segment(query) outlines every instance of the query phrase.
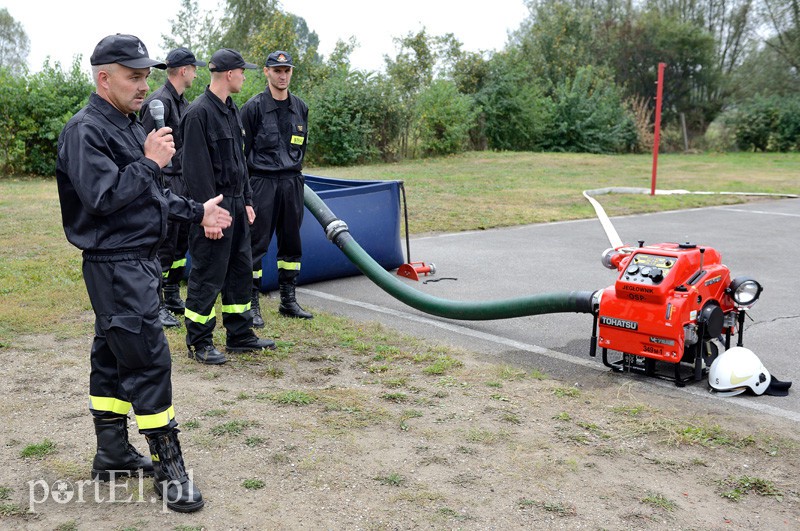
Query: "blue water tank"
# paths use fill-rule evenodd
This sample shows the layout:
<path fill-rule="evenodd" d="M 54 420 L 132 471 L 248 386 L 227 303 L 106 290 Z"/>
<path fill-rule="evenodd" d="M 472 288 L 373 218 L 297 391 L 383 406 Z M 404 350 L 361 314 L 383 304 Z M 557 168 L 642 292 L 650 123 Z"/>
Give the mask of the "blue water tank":
<path fill-rule="evenodd" d="M 400 188 L 403 181 L 383 181 L 351 180 L 305 175 L 305 182 L 325 203 L 336 216 L 347 224 L 350 233 L 363 249 L 379 264 L 387 270 L 395 269 L 404 263 L 400 237 Z M 301 232 L 303 253 L 300 272 L 296 282 L 301 285 L 326 280 L 361 274 L 360 270 L 326 237 L 324 230 L 311 212 L 305 209 Z M 263 270 L 261 288 L 263 292 L 278 290 L 277 261 L 277 243 L 274 234 L 268 250 L 262 261 Z M 186 276 L 191 266 L 191 257 L 187 254 Z"/>
<path fill-rule="evenodd" d="M 400 198 L 401 181 L 375 181 L 338 179 L 309 175 L 305 175 L 305 182 L 325 203 L 335 215 L 346 223 L 352 236 L 373 259 L 387 270 L 395 269 L 404 263 L 400 234 L 401 205 Z M 303 284 L 361 274 L 358 269 L 326 236 L 324 230 L 314 216 L 306 208 L 301 229 L 303 255 L 297 284 Z M 277 274 L 276 241 L 274 236 L 263 262 L 262 291 L 276 290 L 278 286 Z"/>

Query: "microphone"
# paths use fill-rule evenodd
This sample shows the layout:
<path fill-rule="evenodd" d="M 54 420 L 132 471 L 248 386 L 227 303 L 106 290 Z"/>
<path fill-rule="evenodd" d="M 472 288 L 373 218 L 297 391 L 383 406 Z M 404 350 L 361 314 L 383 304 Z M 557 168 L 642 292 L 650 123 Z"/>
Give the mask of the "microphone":
<path fill-rule="evenodd" d="M 149 105 L 149 110 L 152 117 L 155 123 L 156 129 L 160 129 L 165 127 L 165 112 L 163 103 L 157 99 L 153 99 Z M 172 167 L 171 159 L 165 167 Z"/>

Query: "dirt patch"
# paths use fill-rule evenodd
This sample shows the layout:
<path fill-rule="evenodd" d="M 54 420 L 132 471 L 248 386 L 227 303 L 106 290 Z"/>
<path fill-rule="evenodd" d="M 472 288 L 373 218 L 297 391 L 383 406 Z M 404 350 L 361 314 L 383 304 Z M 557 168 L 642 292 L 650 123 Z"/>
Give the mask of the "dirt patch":
<path fill-rule="evenodd" d="M 800 527 L 800 494 L 797 489 L 800 449 L 796 423 L 727 409 L 723 405 L 699 406 L 678 398 L 668 398 L 629 378 L 601 373 L 581 388 L 512 367 L 486 364 L 469 352 L 380 350 L 355 342 L 349 345 L 285 344 L 274 356 L 239 356 L 223 367 L 206 367 L 189 360 L 173 340 L 175 404 L 186 462 L 208 503 L 201 512 L 186 515 L 164 510 L 149 480 L 119 482 L 113 494 L 107 484 L 86 484 L 80 501 L 76 489 L 88 479 L 95 446 L 92 422 L 87 409 L 88 353 L 91 337 L 63 340 L 50 336 L 19 337 L 12 348 L 0 349 L 0 380 L 5 390 L 0 409 L 0 527 L 7 529 L 540 529 L 775 529 Z M 141 451 L 147 446 L 131 422 L 132 440 Z M 21 456 L 35 444 L 33 457 Z"/>

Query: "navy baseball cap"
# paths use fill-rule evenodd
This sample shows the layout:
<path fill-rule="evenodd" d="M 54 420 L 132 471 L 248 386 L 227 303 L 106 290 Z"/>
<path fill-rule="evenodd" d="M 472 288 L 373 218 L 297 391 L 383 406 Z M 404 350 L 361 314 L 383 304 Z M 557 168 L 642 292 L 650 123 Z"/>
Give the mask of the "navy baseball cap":
<path fill-rule="evenodd" d="M 166 64 L 168 68 L 175 68 L 188 65 L 201 66 L 206 66 L 206 61 L 197 60 L 194 54 L 188 49 L 184 47 L 179 47 L 169 52 L 166 59 Z"/>
<path fill-rule="evenodd" d="M 287 52 L 283 51 L 275 51 L 269 55 L 266 61 L 265 66 L 269 67 L 282 66 L 294 67 L 293 62 L 291 55 Z"/>
<path fill-rule="evenodd" d="M 153 67 L 165 70 L 166 64 L 150 58 L 147 49 L 142 41 L 136 36 L 118 33 L 103 38 L 96 46 L 90 60 L 90 65 L 102 65 L 116 63 L 133 69 Z"/>
<path fill-rule="evenodd" d="M 240 68 L 249 69 L 259 69 L 257 65 L 246 62 L 238 51 L 228 48 L 223 48 L 215 51 L 209 62 L 209 70 L 213 72 L 223 72 Z"/>

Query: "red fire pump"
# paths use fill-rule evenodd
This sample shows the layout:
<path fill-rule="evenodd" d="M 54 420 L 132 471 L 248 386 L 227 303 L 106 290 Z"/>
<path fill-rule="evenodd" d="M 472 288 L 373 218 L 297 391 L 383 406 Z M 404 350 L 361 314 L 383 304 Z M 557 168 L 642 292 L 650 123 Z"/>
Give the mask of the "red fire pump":
<path fill-rule="evenodd" d="M 742 347 L 745 313 L 761 295 L 762 286 L 750 277 L 731 278 L 728 268 L 723 264 L 718 250 L 689 243 L 665 243 L 645 246 L 641 240 L 638 247 L 619 247 L 607 250 L 601 259 L 605 266 L 620 271 L 615 284 L 596 293 L 594 319 L 590 355 L 595 357 L 598 346 L 602 352 L 603 363 L 615 371 L 628 371 L 673 380 L 678 386 L 703 379 L 715 357 L 730 346 L 732 335 L 738 333 L 737 345 Z M 622 354 L 617 361 L 609 361 L 610 350 Z"/>

